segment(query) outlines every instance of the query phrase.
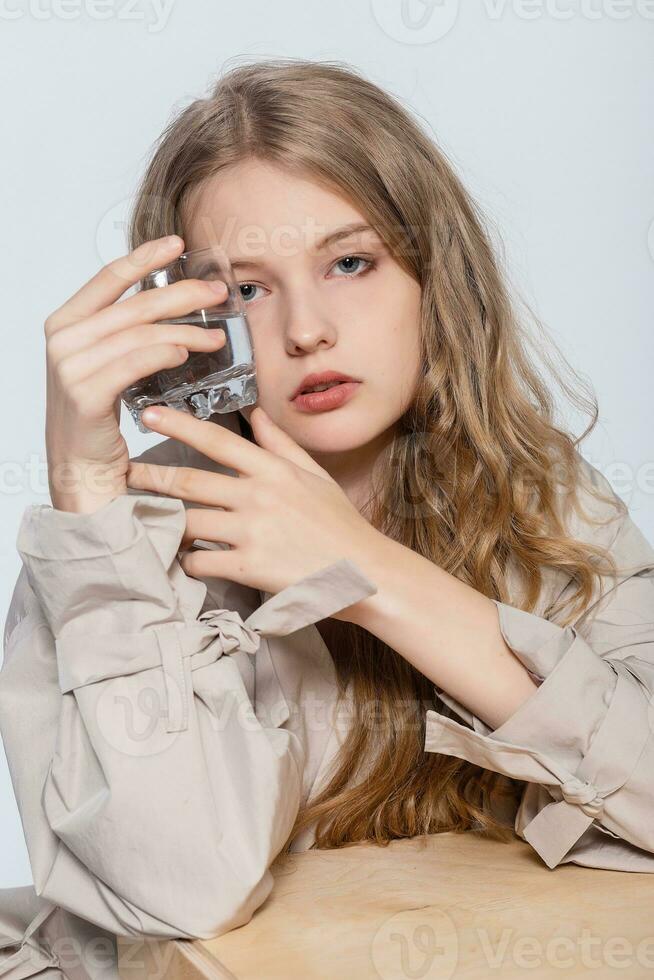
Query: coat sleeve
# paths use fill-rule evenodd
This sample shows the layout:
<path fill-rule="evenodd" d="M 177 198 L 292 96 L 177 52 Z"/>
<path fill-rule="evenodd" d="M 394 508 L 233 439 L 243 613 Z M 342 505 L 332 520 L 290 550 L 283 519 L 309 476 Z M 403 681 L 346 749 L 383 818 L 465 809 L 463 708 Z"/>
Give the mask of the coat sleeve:
<path fill-rule="evenodd" d="M 527 783 L 515 819 L 515 832 L 531 845 L 550 869 L 567 862 L 606 869 L 654 872 L 654 551 L 628 514 L 622 518 L 611 550 L 621 571 L 615 583 L 593 605 L 591 616 L 566 627 L 496 600 L 501 632 L 506 642 L 537 683 L 537 688 L 500 727 L 493 729 L 450 696 L 439 691 L 437 696 L 468 724 L 461 724 L 443 712 L 427 710 L 424 750 L 448 754 Z"/>
<path fill-rule="evenodd" d="M 252 662 L 263 636 L 288 634 L 377 591 L 375 587 L 350 560 L 336 562 L 277 593 L 243 621 L 236 609 L 201 610 L 207 589 L 202 581 L 186 576 L 176 558 L 186 522 L 182 500 L 134 493 L 115 498 L 93 514 L 69 514 L 44 505 L 29 505 L 20 524 L 17 545 L 23 564 L 6 623 L 5 657 L 0 675 L 0 725 L 38 897 L 118 935 L 194 938 L 212 938 L 248 921 L 273 888 L 270 866 L 290 833 L 299 805 L 305 751 L 296 734 L 256 714 L 252 702 Z"/>

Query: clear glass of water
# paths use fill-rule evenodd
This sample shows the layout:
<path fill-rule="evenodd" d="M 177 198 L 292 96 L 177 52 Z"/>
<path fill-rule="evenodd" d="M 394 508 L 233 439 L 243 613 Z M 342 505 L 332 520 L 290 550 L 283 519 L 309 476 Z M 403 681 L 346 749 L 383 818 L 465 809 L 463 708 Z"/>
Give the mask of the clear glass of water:
<path fill-rule="evenodd" d="M 139 289 L 159 288 L 182 279 L 216 279 L 225 283 L 228 290 L 227 299 L 222 303 L 173 318 L 156 321 L 160 323 L 186 323 L 207 328 L 222 328 L 226 334 L 225 345 L 216 351 L 204 352 L 191 350 L 186 361 L 178 366 L 153 373 L 128 386 L 120 395 L 141 433 L 151 432 L 141 420 L 141 413 L 148 405 L 166 405 L 205 419 L 216 413 L 229 413 L 256 402 L 258 397 L 253 344 L 242 296 L 226 252 L 216 244 L 207 247 L 184 252 L 170 264 L 149 273 L 140 281 Z"/>

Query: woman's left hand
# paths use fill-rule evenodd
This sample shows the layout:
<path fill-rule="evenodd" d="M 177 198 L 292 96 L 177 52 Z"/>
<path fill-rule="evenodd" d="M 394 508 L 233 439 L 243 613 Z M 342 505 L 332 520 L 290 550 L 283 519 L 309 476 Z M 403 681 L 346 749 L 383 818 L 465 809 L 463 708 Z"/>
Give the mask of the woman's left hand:
<path fill-rule="evenodd" d="M 158 406 L 159 418 L 146 422 L 149 428 L 191 446 L 205 456 L 237 472 L 239 477 L 198 469 L 129 461 L 127 486 L 188 500 L 206 506 L 186 509 L 186 529 L 180 548 L 180 553 L 196 539 L 227 543 L 231 549 L 199 550 L 183 554 L 179 561 L 187 575 L 223 578 L 274 594 L 311 573 L 345 557 L 353 561 L 373 582 L 388 539 L 367 522 L 333 478 L 257 405 L 249 418 L 257 445 L 224 427 L 171 408 Z"/>

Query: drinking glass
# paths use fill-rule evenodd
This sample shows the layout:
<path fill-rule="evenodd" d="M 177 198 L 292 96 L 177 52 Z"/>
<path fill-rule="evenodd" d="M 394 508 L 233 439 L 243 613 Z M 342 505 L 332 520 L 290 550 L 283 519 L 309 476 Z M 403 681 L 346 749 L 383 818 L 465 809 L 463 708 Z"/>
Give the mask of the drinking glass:
<path fill-rule="evenodd" d="M 148 405 L 166 405 L 204 419 L 215 413 L 229 413 L 256 402 L 258 395 L 253 344 L 243 299 L 228 257 L 221 247 L 214 245 L 184 252 L 168 265 L 150 272 L 140 280 L 139 289 L 159 288 L 182 279 L 219 279 L 227 285 L 228 295 L 224 302 L 172 318 L 159 320 L 158 323 L 187 323 L 207 328 L 222 328 L 225 332 L 225 344 L 219 350 L 207 352 L 191 350 L 187 359 L 180 365 L 155 372 L 131 384 L 121 392 L 121 397 L 140 431 L 146 433 L 150 431 L 141 420 L 141 414 Z"/>

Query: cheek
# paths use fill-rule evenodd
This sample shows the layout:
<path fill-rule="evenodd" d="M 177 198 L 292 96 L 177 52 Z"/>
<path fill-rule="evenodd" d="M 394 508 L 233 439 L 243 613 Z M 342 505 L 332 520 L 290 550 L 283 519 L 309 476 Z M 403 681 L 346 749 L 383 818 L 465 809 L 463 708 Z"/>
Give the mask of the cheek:
<path fill-rule="evenodd" d="M 273 398 L 277 398 L 285 392 L 286 387 L 289 383 L 288 378 L 284 376 L 284 370 L 279 345 L 267 343 L 265 339 L 252 330 L 257 385 L 259 392 L 259 399 L 265 410 L 267 401 Z"/>
<path fill-rule="evenodd" d="M 275 355 L 274 351 L 266 340 L 266 336 L 265 332 L 257 329 L 250 322 L 250 331 L 252 339 L 252 343 L 256 365 L 257 376 L 261 377 L 265 375 L 267 367 Z"/>
<path fill-rule="evenodd" d="M 408 374 L 412 375 L 420 360 L 421 352 L 419 323 L 414 309 L 389 303 L 383 315 L 378 318 L 369 330 L 368 350 L 372 358 L 389 368 L 394 375 Z"/>
<path fill-rule="evenodd" d="M 376 352 L 373 356 L 378 366 L 377 374 L 387 382 L 392 380 L 392 399 L 396 408 L 400 403 L 403 411 L 412 396 L 422 369 L 422 351 L 420 327 L 420 310 L 412 301 L 388 308 L 386 315 L 387 327 L 379 335 L 380 339 L 376 346 Z"/>

